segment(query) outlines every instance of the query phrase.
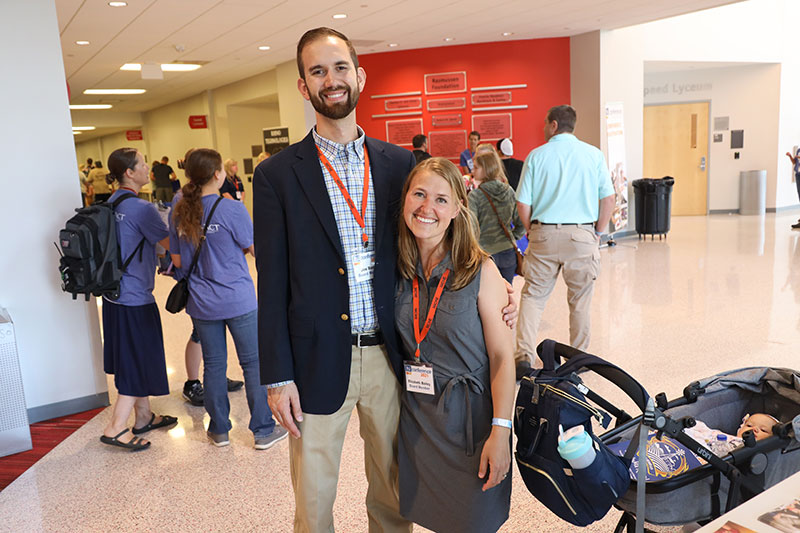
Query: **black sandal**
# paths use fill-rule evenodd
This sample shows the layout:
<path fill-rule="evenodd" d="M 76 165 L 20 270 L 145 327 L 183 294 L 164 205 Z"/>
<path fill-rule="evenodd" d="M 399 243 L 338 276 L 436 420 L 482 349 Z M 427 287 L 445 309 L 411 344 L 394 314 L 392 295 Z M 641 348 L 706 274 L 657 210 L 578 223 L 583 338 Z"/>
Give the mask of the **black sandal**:
<path fill-rule="evenodd" d="M 161 415 L 161 421 L 155 424 L 153 422 L 156 416 L 154 413 L 151 413 L 151 418 L 149 422 L 144 426 L 140 428 L 133 428 L 132 431 L 133 434 L 137 435 L 145 433 L 154 429 L 171 426 L 177 423 L 178 419 L 175 417 L 167 415 Z"/>
<path fill-rule="evenodd" d="M 151 443 L 139 437 L 135 437 L 126 443 L 119 440 L 120 437 L 130 430 L 126 428 L 116 436 L 110 437 L 103 435 L 100 437 L 100 441 L 105 444 L 119 447 L 133 451 L 138 451 L 143 450 L 149 447 Z"/>

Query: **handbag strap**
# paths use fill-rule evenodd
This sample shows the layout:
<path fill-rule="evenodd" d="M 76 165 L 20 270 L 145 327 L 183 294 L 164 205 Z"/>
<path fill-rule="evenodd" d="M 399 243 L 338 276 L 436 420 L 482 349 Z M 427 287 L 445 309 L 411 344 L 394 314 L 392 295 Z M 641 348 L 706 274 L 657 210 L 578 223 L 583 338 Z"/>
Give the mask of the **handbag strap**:
<path fill-rule="evenodd" d="M 517 247 L 516 242 L 511 235 L 506 226 L 502 221 L 498 212 L 493 202 L 487 192 L 480 186 L 477 188 L 484 194 L 496 216 L 501 227 L 514 248 L 516 251 Z"/>
<path fill-rule="evenodd" d="M 203 234 L 200 239 L 200 241 L 195 251 L 191 265 L 184 279 L 188 279 L 192 272 L 195 267 L 199 257 L 200 252 L 204 243 L 206 239 L 206 234 L 212 217 L 218 205 L 223 198 L 222 196 L 217 198 L 210 211 L 203 229 Z"/>

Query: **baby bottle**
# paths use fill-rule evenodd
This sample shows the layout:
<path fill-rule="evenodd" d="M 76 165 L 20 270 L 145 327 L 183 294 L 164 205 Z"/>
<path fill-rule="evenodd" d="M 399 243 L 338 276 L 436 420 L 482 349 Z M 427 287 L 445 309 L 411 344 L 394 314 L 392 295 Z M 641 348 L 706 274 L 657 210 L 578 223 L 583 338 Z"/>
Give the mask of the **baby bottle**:
<path fill-rule="evenodd" d="M 595 451 L 592 438 L 585 430 L 583 426 L 576 426 L 571 428 L 564 432 L 562 427 L 559 423 L 558 454 L 568 462 L 573 469 L 582 469 L 591 465 L 595 458 Z"/>

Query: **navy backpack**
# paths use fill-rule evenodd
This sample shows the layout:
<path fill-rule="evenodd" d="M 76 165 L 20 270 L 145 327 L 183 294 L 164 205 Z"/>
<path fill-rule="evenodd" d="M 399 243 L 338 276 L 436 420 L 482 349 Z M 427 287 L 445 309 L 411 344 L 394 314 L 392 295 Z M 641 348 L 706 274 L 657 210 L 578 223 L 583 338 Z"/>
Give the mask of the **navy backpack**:
<path fill-rule="evenodd" d="M 584 526 L 602 518 L 620 497 L 626 493 L 631 481 L 628 470 L 630 458 L 620 457 L 611 452 L 592 431 L 592 418 L 607 428 L 612 416 L 587 401 L 587 397 L 604 409 L 613 413 L 619 424 L 630 419 L 630 415 L 616 408 L 587 388 L 575 373 L 582 368 L 590 369 L 616 384 L 644 411 L 648 397 L 646 391 L 631 377 L 621 369 L 597 357 L 546 339 L 536 349 L 545 367 L 533 370 L 521 381 L 515 409 L 514 429 L 518 439 L 515 456 L 522 477 L 530 493 L 559 517 L 575 525 Z M 566 430 L 581 424 L 593 439 L 596 453 L 595 461 L 585 469 L 573 469 L 557 452 L 559 424 Z M 634 440 L 627 456 L 632 457 L 635 449 Z M 569 360 L 559 367 L 560 355 Z"/>

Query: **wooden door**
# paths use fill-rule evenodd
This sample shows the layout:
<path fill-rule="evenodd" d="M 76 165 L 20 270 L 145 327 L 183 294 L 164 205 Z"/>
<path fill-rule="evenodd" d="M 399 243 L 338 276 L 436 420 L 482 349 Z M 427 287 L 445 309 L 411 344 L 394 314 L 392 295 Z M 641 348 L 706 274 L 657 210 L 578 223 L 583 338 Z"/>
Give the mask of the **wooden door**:
<path fill-rule="evenodd" d="M 672 176 L 675 180 L 672 195 L 671 215 L 707 215 L 707 209 L 708 123 L 709 103 L 696 103 L 644 106 L 644 124 L 643 171 L 644 177 L 653 178 Z"/>

